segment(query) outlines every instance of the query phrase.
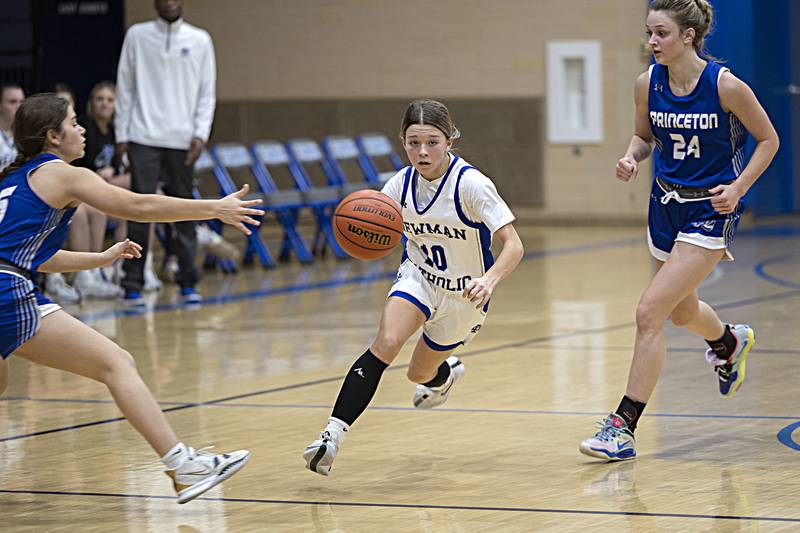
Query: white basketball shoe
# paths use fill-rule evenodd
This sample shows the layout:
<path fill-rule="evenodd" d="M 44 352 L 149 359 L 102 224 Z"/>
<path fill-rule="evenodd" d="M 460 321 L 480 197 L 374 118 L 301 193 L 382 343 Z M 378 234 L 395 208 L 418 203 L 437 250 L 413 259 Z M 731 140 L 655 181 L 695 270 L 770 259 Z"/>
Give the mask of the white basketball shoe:
<path fill-rule="evenodd" d="M 635 438 L 623 419 L 616 414 L 611 413 L 601 422 L 597 422 L 600 430 L 592 437 L 582 441 L 579 447 L 582 454 L 611 461 L 619 461 L 632 459 L 636 458 Z"/>
<path fill-rule="evenodd" d="M 306 462 L 306 467 L 313 472 L 326 476 L 330 474 L 333 462 L 340 448 L 346 434 L 347 429 L 340 431 L 328 425 L 322 432 L 319 439 L 315 440 L 304 449 L 303 456 Z"/>
<path fill-rule="evenodd" d="M 164 472 L 172 479 L 178 498 L 178 503 L 182 504 L 191 501 L 236 473 L 246 464 L 250 456 L 250 452 L 246 450 L 240 450 L 229 453 L 217 454 L 210 453 L 207 448 L 195 451 L 192 447 L 188 447 L 188 456 L 176 469 L 168 469 Z"/>
<path fill-rule="evenodd" d="M 429 387 L 422 385 L 417 385 L 412 399 L 414 407 L 418 409 L 428 409 L 439 406 L 445 403 L 456 381 L 460 379 L 465 373 L 465 366 L 457 356 L 450 356 L 446 360 L 451 370 L 450 374 L 444 384 L 438 387 Z"/>

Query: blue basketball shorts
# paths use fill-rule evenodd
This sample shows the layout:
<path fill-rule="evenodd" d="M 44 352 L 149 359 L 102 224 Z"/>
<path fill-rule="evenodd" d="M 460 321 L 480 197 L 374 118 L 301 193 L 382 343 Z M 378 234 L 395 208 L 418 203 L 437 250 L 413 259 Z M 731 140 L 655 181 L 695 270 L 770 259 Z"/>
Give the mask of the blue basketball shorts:
<path fill-rule="evenodd" d="M 454 292 L 441 289 L 430 283 L 411 259 L 406 259 L 399 268 L 396 280 L 389 292 L 388 297 L 403 298 L 416 306 L 427 317 L 423 327 L 423 339 L 429 348 L 438 351 L 448 351 L 470 342 L 481 328 L 485 320 L 488 306 L 477 309 L 475 305 L 461 295 L 461 292 Z"/>
<path fill-rule="evenodd" d="M 712 207 L 710 199 L 690 200 L 679 199 L 676 194 L 665 191 L 654 180 L 651 192 L 648 216 L 648 244 L 652 256 L 659 261 L 666 261 L 675 242 L 680 241 L 713 250 L 725 249 L 723 260 L 733 261 L 730 247 L 744 206 L 741 202 L 731 214 L 720 214 Z"/>
<path fill-rule="evenodd" d="M 0 272 L 0 355 L 4 360 L 23 344 L 36 334 L 40 326 L 43 317 L 59 309 L 59 305 L 54 303 L 43 295 L 32 281 L 22 276 L 5 272 Z"/>

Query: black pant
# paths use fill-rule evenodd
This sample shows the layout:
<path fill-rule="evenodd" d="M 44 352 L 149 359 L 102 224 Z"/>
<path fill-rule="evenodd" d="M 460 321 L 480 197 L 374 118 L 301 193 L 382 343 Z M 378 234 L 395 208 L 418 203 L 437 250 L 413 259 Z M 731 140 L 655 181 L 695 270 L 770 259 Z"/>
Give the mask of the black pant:
<path fill-rule="evenodd" d="M 192 198 L 193 180 L 193 167 L 183 164 L 188 151 L 182 150 L 153 147 L 130 143 L 128 152 L 131 169 L 131 190 L 137 193 L 154 194 L 160 181 L 168 197 Z M 176 229 L 172 233 L 172 249 L 178 258 L 179 270 L 175 280 L 181 288 L 195 287 L 199 277 L 195 264 L 197 248 L 195 221 L 173 223 Z M 144 283 L 144 259 L 149 250 L 148 241 L 150 224 L 128 221 L 128 237 L 142 246 L 142 260 L 125 260 L 124 265 L 125 275 L 121 285 L 128 292 L 141 290 Z"/>

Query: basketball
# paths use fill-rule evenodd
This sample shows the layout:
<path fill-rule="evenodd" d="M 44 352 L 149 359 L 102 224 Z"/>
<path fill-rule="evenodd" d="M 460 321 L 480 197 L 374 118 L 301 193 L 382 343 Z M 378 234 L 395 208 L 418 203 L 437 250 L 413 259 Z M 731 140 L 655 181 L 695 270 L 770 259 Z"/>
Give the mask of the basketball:
<path fill-rule="evenodd" d="M 387 256 L 400 241 L 403 230 L 403 224 L 400 206 L 388 196 L 378 191 L 366 189 L 352 193 L 343 199 L 336 208 L 333 218 L 334 234 L 339 245 L 352 257 L 363 260 L 374 260 Z"/>

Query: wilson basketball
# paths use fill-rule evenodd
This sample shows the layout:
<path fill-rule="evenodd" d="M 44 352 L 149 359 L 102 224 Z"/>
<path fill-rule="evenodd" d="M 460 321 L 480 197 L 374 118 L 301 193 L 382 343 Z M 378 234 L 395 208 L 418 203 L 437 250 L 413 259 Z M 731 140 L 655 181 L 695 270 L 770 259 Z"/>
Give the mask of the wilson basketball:
<path fill-rule="evenodd" d="M 401 240 L 403 225 L 400 207 L 393 199 L 378 191 L 365 189 L 353 193 L 344 198 L 336 208 L 333 218 L 334 233 L 337 241 L 347 254 L 358 259 L 367 260 L 374 260 L 388 255 Z"/>

